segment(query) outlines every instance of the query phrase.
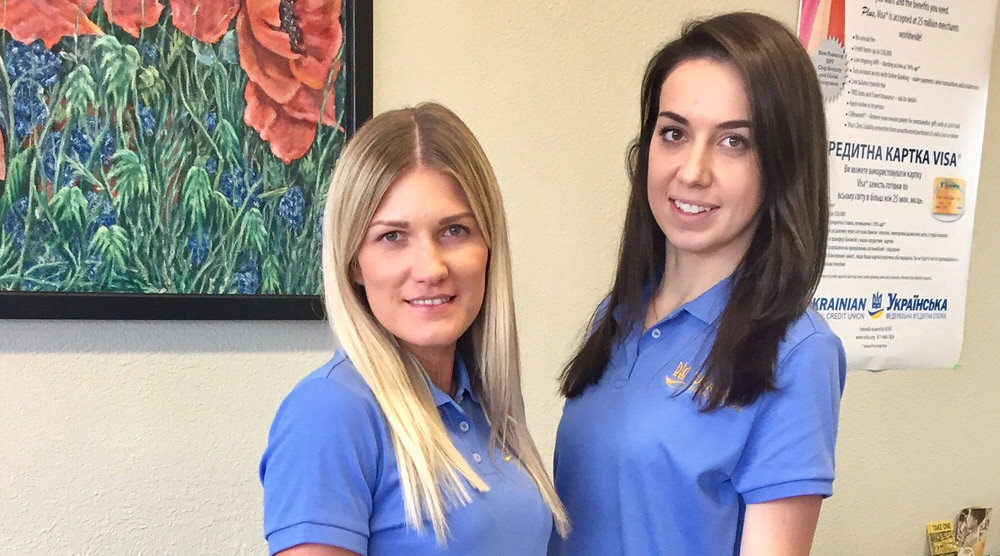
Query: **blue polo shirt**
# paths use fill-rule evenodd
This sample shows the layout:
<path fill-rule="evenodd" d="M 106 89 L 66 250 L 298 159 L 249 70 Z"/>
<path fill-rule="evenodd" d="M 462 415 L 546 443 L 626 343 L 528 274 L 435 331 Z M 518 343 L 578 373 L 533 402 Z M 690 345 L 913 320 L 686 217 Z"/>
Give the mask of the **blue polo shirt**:
<path fill-rule="evenodd" d="M 554 464 L 556 488 L 568 510 L 574 528 L 566 541 L 554 535 L 548 554 L 591 555 L 737 555 L 745 505 L 800 495 L 831 495 L 834 476 L 834 446 L 846 365 L 841 341 L 811 308 L 790 326 L 778 350 L 777 392 L 766 393 L 750 406 L 699 413 L 701 398 L 690 388 L 714 340 L 717 321 L 729 296 L 728 278 L 643 332 L 639 322 L 621 345 L 615 346 L 602 380 L 566 403 L 558 430 Z"/>
<path fill-rule="evenodd" d="M 533 481 L 515 461 L 506 461 L 498 449 L 491 454 L 488 447 L 490 428 L 476 394 L 471 389 L 466 369 L 457 353 L 455 372 L 458 388 L 454 399 L 430 384 L 432 395 L 453 444 L 491 488 L 482 494 L 466 484 L 473 502 L 447 510 L 449 532 L 446 549 L 438 546 L 429 520 L 422 535 L 407 527 L 395 453 L 383 415 L 367 385 L 342 350 L 337 352 L 331 361 L 302 380 L 283 401 L 271 427 L 268 444 L 259 467 L 264 493 L 264 530 L 271 554 L 307 542 L 341 547 L 365 555 L 470 555 L 543 555 L 552 529 L 552 517 Z"/>

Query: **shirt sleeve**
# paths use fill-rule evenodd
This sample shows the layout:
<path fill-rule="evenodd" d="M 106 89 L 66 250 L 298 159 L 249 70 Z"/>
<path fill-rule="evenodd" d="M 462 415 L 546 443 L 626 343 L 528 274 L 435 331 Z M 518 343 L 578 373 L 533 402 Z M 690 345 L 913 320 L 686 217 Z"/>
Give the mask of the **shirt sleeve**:
<path fill-rule="evenodd" d="M 332 380 L 317 378 L 301 382 L 281 404 L 270 430 L 268 445 L 262 458 L 259 471 L 264 493 L 264 529 L 271 554 L 304 543 L 323 544 L 345 548 L 363 555 L 367 553 L 369 526 L 381 452 L 377 411 L 372 400 L 366 400 Z"/>
<path fill-rule="evenodd" d="M 763 396 L 745 447 L 732 478 L 735 487 L 749 505 L 793 496 L 810 495 L 831 496 L 834 476 L 834 454 L 840 403 L 846 372 L 846 359 L 840 339 L 830 331 L 813 332 L 791 349 L 778 366 L 778 390 Z"/>

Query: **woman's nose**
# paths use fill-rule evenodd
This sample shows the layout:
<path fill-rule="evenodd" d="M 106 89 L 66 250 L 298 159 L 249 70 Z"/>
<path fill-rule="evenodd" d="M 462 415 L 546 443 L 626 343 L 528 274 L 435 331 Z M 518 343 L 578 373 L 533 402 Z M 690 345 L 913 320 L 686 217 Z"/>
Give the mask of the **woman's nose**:
<path fill-rule="evenodd" d="M 420 242 L 416 245 L 412 256 L 411 271 L 413 278 L 420 282 L 434 283 L 438 282 L 447 276 L 448 270 L 442 253 L 439 245 L 435 242 L 430 240 Z"/>
<path fill-rule="evenodd" d="M 712 162 L 711 157 L 712 155 L 710 146 L 705 145 L 695 144 L 685 153 L 686 157 L 682 162 L 681 166 L 677 174 L 682 184 L 697 187 L 704 187 L 710 184 L 712 175 L 711 166 Z"/>

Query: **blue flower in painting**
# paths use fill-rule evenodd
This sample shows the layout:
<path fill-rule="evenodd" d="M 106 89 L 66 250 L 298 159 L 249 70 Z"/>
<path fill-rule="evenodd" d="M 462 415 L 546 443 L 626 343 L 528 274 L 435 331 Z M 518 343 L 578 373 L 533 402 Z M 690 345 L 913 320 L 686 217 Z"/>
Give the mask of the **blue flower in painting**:
<path fill-rule="evenodd" d="M 220 179 L 220 191 L 225 197 L 231 201 L 233 200 L 233 194 L 237 184 L 237 175 L 232 172 L 224 172 Z"/>
<path fill-rule="evenodd" d="M 192 268 L 197 268 L 201 266 L 206 259 L 210 246 L 210 235 L 202 230 L 198 230 L 189 235 L 187 248 L 188 250 L 190 264 Z"/>
<path fill-rule="evenodd" d="M 70 148 L 78 160 L 85 164 L 87 161 L 93 149 L 91 138 L 85 130 L 79 127 L 75 127 L 70 133 Z"/>
<path fill-rule="evenodd" d="M 315 238 L 317 242 L 322 242 L 323 226 L 324 212 L 321 212 L 317 217 L 315 227 Z"/>
<path fill-rule="evenodd" d="M 87 239 L 90 240 L 100 227 L 109 227 L 117 224 L 117 219 L 112 202 L 108 196 L 103 194 L 88 191 L 85 195 L 88 205 L 87 209 L 88 217 Z"/>
<path fill-rule="evenodd" d="M 24 245 L 25 219 L 27 214 L 28 204 L 28 197 L 23 197 L 13 203 L 10 210 L 5 216 L 3 223 L 3 229 L 5 234 L 11 237 L 13 247 L 19 251 Z"/>
<path fill-rule="evenodd" d="M 138 115 L 141 129 L 145 136 L 151 136 L 155 129 L 156 123 L 156 119 L 152 109 L 145 105 L 139 105 L 138 110 Z"/>
<path fill-rule="evenodd" d="M 17 135 L 22 138 L 27 136 L 33 127 L 41 125 L 48 116 L 48 108 L 45 99 L 45 90 L 58 83 L 59 60 L 56 55 L 45 49 L 41 40 L 37 40 L 27 45 L 12 39 L 4 48 L 4 58 L 12 90 L 13 104 L 14 128 Z"/>
<path fill-rule="evenodd" d="M 22 197 L 13 203 L 10 211 L 6 214 L 2 225 L 5 234 L 11 237 L 13 247 L 18 250 L 22 249 L 26 240 L 34 240 L 43 238 L 53 232 L 53 226 L 47 219 L 39 218 L 33 220 L 30 230 L 27 230 L 28 210 L 29 201 L 27 197 Z"/>
<path fill-rule="evenodd" d="M 11 208 L 12 212 L 8 214 L 17 214 L 22 221 L 26 218 L 28 211 L 29 200 L 27 196 L 25 196 L 12 203 Z"/>
<path fill-rule="evenodd" d="M 231 172 L 224 172 L 220 178 L 220 192 L 230 200 L 235 208 L 241 208 L 245 202 L 258 209 L 262 203 L 259 194 L 260 187 L 258 186 L 259 176 L 255 171 L 242 169 L 238 167 Z"/>
<path fill-rule="evenodd" d="M 68 161 L 62 160 L 60 165 L 59 157 L 62 146 L 62 134 L 58 131 L 50 131 L 43 141 L 42 150 L 42 174 L 44 178 L 56 184 L 56 172 L 57 166 L 61 167 L 60 179 L 58 181 L 58 186 L 66 186 L 72 183 L 76 178 L 76 171 Z"/>
<path fill-rule="evenodd" d="M 251 259 L 244 263 L 236 274 L 237 290 L 238 294 L 251 295 L 257 293 L 260 283 L 259 269 L 256 260 Z"/>
<path fill-rule="evenodd" d="M 41 39 L 38 39 L 29 44 L 24 44 L 16 40 L 12 40 L 5 46 L 4 58 L 9 79 L 12 84 L 21 79 L 33 81 L 43 87 L 48 88 L 58 83 L 58 73 L 60 62 L 57 56 L 45 48 Z"/>
<path fill-rule="evenodd" d="M 152 42 L 144 41 L 139 44 L 139 51 L 143 61 L 149 65 L 155 65 L 158 59 L 158 55 L 159 53 L 156 47 Z"/>
<path fill-rule="evenodd" d="M 43 97 L 44 93 L 39 85 L 31 83 L 20 83 L 14 87 L 13 98 L 14 129 L 19 138 L 27 137 L 32 128 L 42 125 L 50 113 Z"/>
<path fill-rule="evenodd" d="M 5 215 L 3 223 L 3 229 L 6 234 L 11 235 L 15 235 L 20 232 L 23 235 L 24 219 L 18 215 L 15 211 L 10 211 Z"/>
<path fill-rule="evenodd" d="M 204 118 L 204 125 L 209 134 L 213 133 L 216 127 L 218 122 L 218 118 L 216 112 L 207 112 Z"/>
<path fill-rule="evenodd" d="M 220 191 L 225 197 L 231 201 L 234 207 L 239 208 L 242 204 L 246 191 L 245 182 L 241 171 L 237 168 L 235 171 L 223 173 L 220 178 Z"/>
<path fill-rule="evenodd" d="M 32 232 L 32 237 L 42 238 L 48 235 L 53 231 L 53 227 L 49 220 L 43 218 L 39 218 L 34 221 L 31 232 Z"/>
<path fill-rule="evenodd" d="M 75 127 L 70 133 L 70 147 L 77 160 L 86 165 L 92 153 L 94 143 L 100 143 L 100 157 L 102 165 L 107 165 L 114 152 L 114 140 L 110 132 L 98 118 L 90 116 L 84 125 Z"/>
<path fill-rule="evenodd" d="M 285 194 L 279 204 L 278 211 L 279 216 L 283 219 L 287 227 L 291 230 L 296 233 L 300 230 L 303 220 L 303 211 L 305 204 L 305 199 L 300 186 L 292 186 Z"/>
<path fill-rule="evenodd" d="M 248 169 L 244 174 L 246 188 L 245 190 L 249 196 L 245 202 L 250 204 L 254 208 L 260 208 L 262 202 L 259 197 L 262 187 L 259 175 L 253 169 Z"/>
<path fill-rule="evenodd" d="M 215 175 L 218 170 L 218 160 L 213 157 L 208 159 L 205 163 L 205 168 L 206 172 L 210 175 Z"/>
<path fill-rule="evenodd" d="M 54 181 L 56 170 L 57 161 L 61 144 L 61 133 L 58 131 L 51 131 L 45 138 L 42 148 L 43 156 L 42 173 L 45 178 L 50 181 Z"/>

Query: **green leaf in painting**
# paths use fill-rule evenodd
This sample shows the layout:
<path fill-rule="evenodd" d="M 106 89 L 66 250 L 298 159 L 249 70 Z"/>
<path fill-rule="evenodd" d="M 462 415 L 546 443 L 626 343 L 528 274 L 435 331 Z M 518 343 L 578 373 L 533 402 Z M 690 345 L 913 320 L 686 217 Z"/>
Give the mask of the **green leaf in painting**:
<path fill-rule="evenodd" d="M 258 255 L 264 254 L 267 245 L 268 233 L 261 212 L 255 208 L 251 208 L 243 217 L 240 223 L 240 236 L 245 245 Z"/>
<path fill-rule="evenodd" d="M 8 172 L 3 195 L 3 205 L 8 207 L 16 200 L 27 195 L 28 191 L 28 169 L 34 153 L 34 146 L 28 146 L 9 161 Z"/>
<path fill-rule="evenodd" d="M 261 292 L 265 294 L 275 294 L 282 292 L 282 287 L 280 277 L 280 266 L 277 259 L 274 255 L 268 255 L 264 260 L 261 272 Z"/>
<path fill-rule="evenodd" d="M 214 134 L 215 141 L 220 151 L 230 164 L 234 166 L 238 166 L 242 155 L 241 143 L 231 123 L 224 118 L 220 118 L 217 124 Z"/>
<path fill-rule="evenodd" d="M 95 41 L 94 46 L 103 75 L 102 83 L 108 95 L 123 105 L 133 84 L 141 56 L 133 45 L 122 45 L 114 35 L 103 35 Z"/>
<path fill-rule="evenodd" d="M 279 198 L 283 196 L 290 188 L 289 186 L 282 187 L 276 188 L 261 194 L 258 196 L 262 199 Z"/>
<path fill-rule="evenodd" d="M 210 212 L 215 219 L 214 223 L 216 229 L 227 227 L 231 224 L 235 215 L 235 209 L 230 203 L 227 197 L 218 191 L 213 191 L 211 198 L 212 209 Z"/>
<path fill-rule="evenodd" d="M 146 169 L 135 152 L 123 149 L 118 151 L 112 156 L 109 176 L 116 180 L 117 195 L 115 199 L 116 207 L 120 213 L 127 213 L 135 200 L 148 195 L 149 187 Z"/>
<path fill-rule="evenodd" d="M 54 222 L 63 238 L 68 239 L 74 234 L 83 232 L 87 219 L 87 210 L 88 204 L 86 199 L 78 187 L 66 187 L 59 190 L 49 201 L 48 206 L 54 217 Z"/>
<path fill-rule="evenodd" d="M 189 169 L 185 178 L 181 195 L 181 202 L 186 215 L 189 229 L 204 228 L 207 221 L 212 195 L 211 180 L 202 166 L 194 166 Z"/>
<path fill-rule="evenodd" d="M 144 66 L 138 70 L 136 77 L 136 87 L 139 95 L 145 105 L 150 106 L 158 102 L 164 94 L 165 90 L 165 85 L 157 69 L 151 66 Z"/>
<path fill-rule="evenodd" d="M 67 78 L 66 85 L 66 107 L 68 115 L 71 119 L 81 119 L 87 115 L 90 107 L 95 101 L 95 95 L 94 91 L 95 83 L 91 74 L 90 68 L 86 65 L 79 65 L 71 72 Z"/>
<path fill-rule="evenodd" d="M 97 253 L 105 267 L 106 272 L 112 269 L 124 269 L 129 250 L 129 238 L 125 229 L 117 225 L 99 227 L 91 242 L 91 246 Z"/>

